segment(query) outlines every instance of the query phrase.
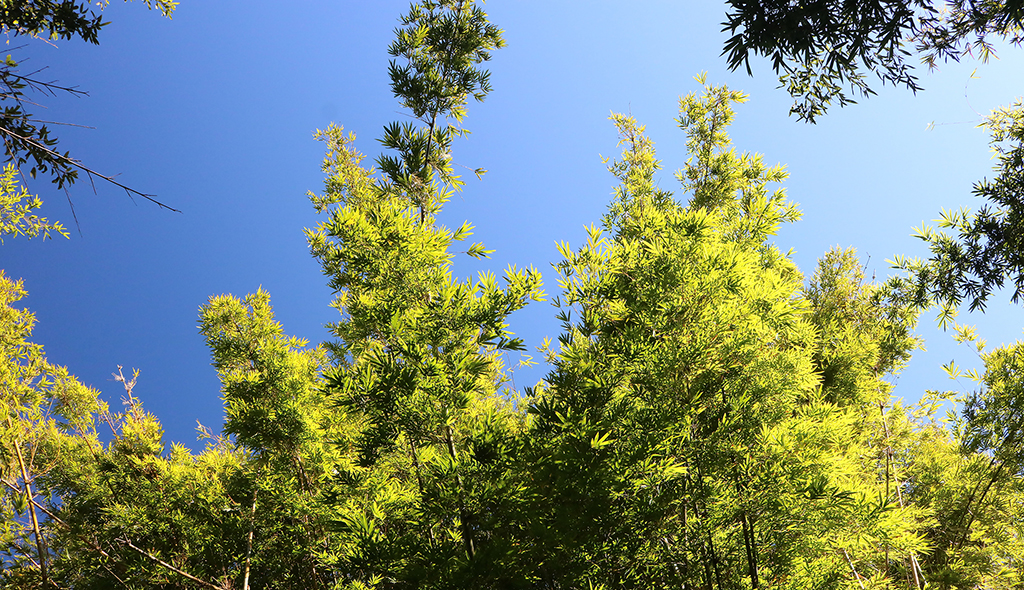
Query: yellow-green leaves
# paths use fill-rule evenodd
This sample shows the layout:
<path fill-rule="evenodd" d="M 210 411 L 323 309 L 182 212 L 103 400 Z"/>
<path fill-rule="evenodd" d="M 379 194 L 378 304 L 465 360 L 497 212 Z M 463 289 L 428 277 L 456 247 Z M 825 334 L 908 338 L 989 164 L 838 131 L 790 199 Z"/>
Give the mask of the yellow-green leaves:
<path fill-rule="evenodd" d="M 687 146 L 690 156 L 685 167 L 675 174 L 684 189 L 692 193 L 690 207 L 721 211 L 727 216 L 741 218 L 737 230 L 742 235 L 747 235 L 756 242 L 774 234 L 781 223 L 797 221 L 801 215 L 798 208 L 786 199 L 785 193 L 781 188 L 769 193 L 766 185 L 784 181 L 788 175 L 782 166 L 767 167 L 760 154 L 736 153 L 725 130 L 735 117 L 731 104 L 746 102 L 746 95 L 723 86 L 716 87 L 706 83 L 706 76 L 702 74 L 696 80 L 704 86 L 703 96 L 692 92 L 680 99 L 680 115 L 676 122 L 688 135 Z"/>
<path fill-rule="evenodd" d="M 0 245 L 4 236 L 14 236 L 23 235 L 29 238 L 35 237 L 41 234 L 46 239 L 52 236 L 50 232 L 69 237 L 62 223 L 49 221 L 30 213 L 42 206 L 42 201 L 37 197 L 31 196 L 24 186 L 20 186 L 16 178 L 19 170 L 12 164 L 7 164 L 0 175 Z"/>
<path fill-rule="evenodd" d="M 488 258 L 490 254 L 495 251 L 486 249 L 482 243 L 473 243 L 469 248 L 466 253 L 470 256 L 477 258 Z"/>
<path fill-rule="evenodd" d="M 569 587 L 592 583 L 657 587 L 670 579 L 673 585 L 704 587 L 747 584 L 749 572 L 768 565 L 754 554 L 766 545 L 789 546 L 795 538 L 777 534 L 774 522 L 800 523 L 808 518 L 779 509 L 795 486 L 785 475 L 796 459 L 780 456 L 760 465 L 769 455 L 755 436 L 763 425 L 779 424 L 814 387 L 807 352 L 791 343 L 805 340 L 793 264 L 763 242 L 786 213 L 782 198 L 763 195 L 763 184 L 782 175 L 757 168 L 753 161 L 718 157 L 725 149 L 728 100 L 740 95 L 710 93 L 703 98 L 691 97 L 692 107 L 682 115 L 702 141 L 692 141 L 692 169 L 709 171 L 693 184 L 698 193 L 721 178 L 756 179 L 750 186 L 737 182 L 717 192 L 716 206 L 682 205 L 656 186 L 657 161 L 652 143 L 632 118 L 613 114 L 624 151 L 608 168 L 620 182 L 602 229 L 590 226 L 586 242 L 576 249 L 559 242 L 561 295 L 555 300 L 564 329 L 547 384 L 532 404 L 531 450 L 537 454 L 546 502 L 537 508 L 550 527 L 542 548 L 573 547 L 557 564 L 541 562 L 539 576 Z M 812 426 L 824 430 L 824 420 Z"/>
<path fill-rule="evenodd" d="M 920 345 L 913 332 L 918 311 L 914 305 L 890 296 L 891 286 L 870 284 L 866 282 L 860 262 L 852 249 L 832 249 L 823 256 L 803 293 L 808 305 L 805 316 L 816 331 L 814 362 L 825 395 L 836 405 L 858 404 L 887 398 L 891 385 L 883 379 L 900 371 L 910 359 L 911 352 Z"/>

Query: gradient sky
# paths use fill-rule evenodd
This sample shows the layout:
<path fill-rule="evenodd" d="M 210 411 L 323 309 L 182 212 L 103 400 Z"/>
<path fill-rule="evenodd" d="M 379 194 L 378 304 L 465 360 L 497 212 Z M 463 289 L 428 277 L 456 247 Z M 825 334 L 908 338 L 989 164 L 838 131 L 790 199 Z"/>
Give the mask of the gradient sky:
<path fill-rule="evenodd" d="M 357 148 L 375 157 L 381 128 L 404 116 L 388 90 L 386 49 L 407 1 L 281 3 L 183 0 L 170 21 L 138 4 L 111 3 L 99 45 L 30 42 L 12 54 L 31 68 L 47 67 L 42 77 L 84 89 L 89 97 L 40 97 L 42 118 L 95 127 L 58 127 L 62 147 L 90 166 L 182 210 L 180 214 L 131 200 L 112 186 L 80 182 L 71 192 L 82 235 L 75 229 L 67 197 L 39 179 L 28 186 L 46 201 L 43 214 L 71 226 L 72 238 L 48 241 L 9 239 L 0 247 L 0 265 L 10 277 L 23 277 L 30 296 L 23 302 L 39 319 L 33 339 L 45 346 L 50 361 L 64 365 L 116 407 L 123 390 L 109 376 L 120 365 L 142 371 L 135 392 L 164 423 L 169 439 L 195 447 L 195 420 L 217 429 L 223 419 L 219 383 L 196 325 L 198 307 L 214 294 L 268 290 L 285 332 L 318 342 L 327 337 L 323 324 L 336 318 L 324 278 L 305 245 L 302 230 L 319 222 L 305 192 L 321 190 L 322 147 L 311 134 L 333 121 L 358 134 Z M 812 126 L 787 116 L 790 101 L 764 61 L 754 62 L 755 76 L 727 72 L 722 58 L 724 3 L 681 1 L 613 2 L 491 1 L 486 8 L 509 42 L 490 62 L 494 91 L 483 104 L 470 104 L 466 125 L 474 134 L 455 144 L 455 162 L 490 170 L 481 182 L 470 176 L 465 191 L 447 206 L 441 221 L 453 228 L 468 220 L 477 227 L 474 238 L 497 250 L 489 262 L 457 258 L 458 275 L 532 264 L 543 272 L 548 293 L 556 293 L 556 240 L 582 243 L 585 226 L 600 221 L 615 183 L 600 158 L 618 154 L 609 112 L 629 112 L 647 127 L 665 167 L 661 187 L 674 189 L 673 173 L 685 163 L 685 136 L 675 125 L 679 96 L 700 89 L 693 76 L 706 70 L 710 82 L 746 91 L 752 99 L 739 107 L 731 134 L 738 150 L 764 153 L 766 162 L 788 165 L 787 191 L 805 212 L 802 221 L 784 228 L 776 240 L 809 275 L 819 257 L 832 246 L 854 247 L 879 280 L 891 274 L 886 258 L 926 253 L 910 230 L 937 217 L 940 209 L 979 205 L 970 194 L 972 183 L 992 172 L 987 133 L 975 127 L 992 108 L 1012 102 L 1024 86 L 1024 49 L 1007 47 L 993 63 L 946 64 L 936 73 L 920 72 L 926 91 L 917 95 L 889 86 L 861 104 L 832 112 Z M 971 388 L 947 379 L 939 366 L 955 358 L 965 367 L 981 367 L 977 355 L 933 328 L 930 314 L 921 322 L 928 352 L 919 352 L 897 383 L 897 395 L 913 401 L 926 389 Z M 984 317 L 964 316 L 994 345 L 1019 338 L 1024 314 L 1001 293 Z M 512 317 L 512 328 L 534 346 L 559 330 L 550 304 L 534 304 Z M 544 366 L 515 375 L 520 387 L 543 377 Z M 8 51 L 25 42 L 12 37 Z"/>

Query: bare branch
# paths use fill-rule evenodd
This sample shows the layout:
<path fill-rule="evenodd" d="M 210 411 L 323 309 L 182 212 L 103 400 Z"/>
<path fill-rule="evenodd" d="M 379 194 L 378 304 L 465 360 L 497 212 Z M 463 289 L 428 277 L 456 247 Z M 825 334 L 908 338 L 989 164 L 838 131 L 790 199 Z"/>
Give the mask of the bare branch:
<path fill-rule="evenodd" d="M 28 118 L 20 118 L 17 120 L 35 123 L 40 123 L 45 124 L 66 126 L 87 129 L 97 129 L 92 126 L 70 123 L 38 119 Z"/>
<path fill-rule="evenodd" d="M 865 586 L 860 575 L 857 571 L 847 551 L 844 548 L 842 551 L 852 571 L 855 576 L 859 586 L 860 586 L 861 590 L 864 590 Z"/>
<path fill-rule="evenodd" d="M 82 237 L 82 233 L 80 225 L 75 209 L 72 199 L 71 199 L 69 190 L 64 186 L 64 191 L 72 214 L 74 221 L 80 237 Z M 95 186 L 94 191 L 95 193 Z"/>
<path fill-rule="evenodd" d="M 42 68 L 25 76 L 11 73 L 8 70 L 7 75 L 14 79 L 23 82 L 29 87 L 36 91 L 45 92 L 52 96 L 56 96 L 56 91 L 66 92 L 74 95 L 85 96 L 89 96 L 88 92 L 76 89 L 78 87 L 67 87 L 59 85 L 53 82 L 45 82 L 28 77 L 47 68 Z"/>
<path fill-rule="evenodd" d="M 67 163 L 86 172 L 87 174 L 94 175 L 110 183 L 123 189 L 131 199 L 134 195 L 139 196 L 153 203 L 159 207 L 168 210 L 181 213 L 181 211 L 166 204 L 154 198 L 155 195 L 143 193 L 127 186 L 113 179 L 113 177 L 107 176 L 93 170 L 83 165 L 77 161 L 52 150 L 37 142 L 19 135 L 3 127 L 0 127 L 1 132 L 17 140 L 31 145 L 45 152 L 51 156 L 59 160 Z"/>

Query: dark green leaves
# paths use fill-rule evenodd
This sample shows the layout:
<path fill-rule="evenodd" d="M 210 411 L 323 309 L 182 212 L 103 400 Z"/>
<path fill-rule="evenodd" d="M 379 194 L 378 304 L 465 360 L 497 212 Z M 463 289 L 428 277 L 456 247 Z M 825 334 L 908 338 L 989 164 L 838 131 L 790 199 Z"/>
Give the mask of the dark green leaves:
<path fill-rule="evenodd" d="M 855 98 L 876 93 L 868 79 L 875 77 L 884 84 L 903 86 L 914 92 L 922 89 L 914 72 L 915 52 L 930 68 L 945 60 L 959 60 L 962 56 L 974 53 L 984 61 L 992 54 L 992 35 L 1020 45 L 1024 8 L 1019 0 L 997 1 L 951 0 L 941 2 L 922 0 L 815 0 L 795 2 L 770 0 L 730 0 L 723 30 L 733 35 L 725 42 L 723 53 L 731 70 L 744 66 L 750 74 L 750 53 L 770 59 L 782 85 L 795 100 L 790 113 L 812 123 L 833 104 L 843 106 L 857 102 Z"/>
<path fill-rule="evenodd" d="M 987 200 L 974 214 L 965 209 L 951 212 L 943 211 L 938 223 L 938 232 L 927 226 L 915 232 L 917 236 L 929 244 L 931 255 L 927 261 L 898 259 L 896 266 L 910 272 L 918 289 L 944 308 L 942 318 L 944 323 L 951 319 L 953 311 L 963 302 L 967 302 L 971 310 L 984 310 L 989 297 L 1004 286 L 1011 288 L 1011 300 L 1018 303 L 1024 294 L 1024 170 L 1024 106 L 1019 101 L 1012 106 L 995 111 L 983 125 L 993 133 L 991 143 L 996 159 L 995 178 L 983 180 L 974 185 L 974 194 Z"/>
<path fill-rule="evenodd" d="M 415 117 L 429 123 L 442 113 L 461 121 L 468 96 L 481 101 L 491 89 L 488 71 L 473 67 L 490 59 L 490 52 L 505 45 L 500 29 L 487 21 L 487 15 L 477 3 L 457 0 L 432 0 L 415 4 L 402 20 L 403 27 L 396 30 L 396 39 L 389 48 L 390 55 L 408 60 L 404 66 L 392 61 L 390 68 L 393 91 L 403 106 L 411 110 Z"/>

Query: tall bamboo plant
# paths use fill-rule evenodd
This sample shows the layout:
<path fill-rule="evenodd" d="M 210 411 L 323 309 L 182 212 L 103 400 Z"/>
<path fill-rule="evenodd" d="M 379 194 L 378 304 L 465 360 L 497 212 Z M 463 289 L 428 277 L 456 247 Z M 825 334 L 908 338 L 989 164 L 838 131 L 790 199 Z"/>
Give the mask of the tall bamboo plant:
<path fill-rule="evenodd" d="M 352 147 L 354 137 L 333 126 L 318 135 L 327 143 L 325 194 L 311 196 L 312 204 L 329 218 L 307 233 L 311 249 L 327 274 L 341 318 L 328 326 L 336 339 L 329 344 L 334 366 L 326 372 L 327 391 L 363 425 L 358 442 L 360 464 L 371 478 L 386 472 L 364 513 L 347 518 L 347 530 L 356 540 L 350 564 L 370 577 L 396 578 L 417 586 L 442 585 L 487 575 L 484 564 L 501 556 L 503 539 L 493 534 L 493 504 L 504 502 L 507 494 L 496 466 L 503 459 L 485 453 L 517 427 L 507 403 L 496 394 L 503 375 L 500 353 L 524 349 L 522 342 L 509 331 L 505 319 L 531 299 L 543 298 L 537 271 L 507 268 L 502 287 L 492 273 L 484 273 L 475 281 L 454 279 L 451 268 L 455 246 L 472 235 L 469 223 L 453 230 L 437 225 L 437 214 L 463 182 L 453 171 L 453 140 L 467 133 L 463 125 L 468 99 L 482 100 L 490 90 L 487 71 L 478 66 L 504 43 L 499 29 L 488 22 L 483 9 L 473 2 L 445 0 L 415 4 L 404 18 L 390 49 L 392 89 L 413 121 L 386 125 L 381 142 L 390 151 L 379 157 L 375 170 L 362 167 L 363 156 Z M 468 255 L 483 258 L 489 252 L 475 242 L 465 249 Z"/>

